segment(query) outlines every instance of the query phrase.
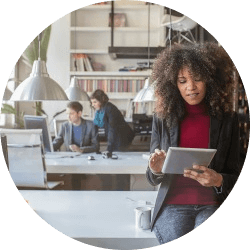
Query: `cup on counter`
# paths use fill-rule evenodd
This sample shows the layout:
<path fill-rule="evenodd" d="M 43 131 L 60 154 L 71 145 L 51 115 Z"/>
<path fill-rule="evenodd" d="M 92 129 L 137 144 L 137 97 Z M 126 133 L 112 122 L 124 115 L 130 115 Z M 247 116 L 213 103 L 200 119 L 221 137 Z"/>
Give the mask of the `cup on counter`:
<path fill-rule="evenodd" d="M 138 207 L 136 208 L 135 209 L 135 225 L 137 229 L 145 230 L 150 229 L 151 219 L 151 208 L 149 207 Z"/>

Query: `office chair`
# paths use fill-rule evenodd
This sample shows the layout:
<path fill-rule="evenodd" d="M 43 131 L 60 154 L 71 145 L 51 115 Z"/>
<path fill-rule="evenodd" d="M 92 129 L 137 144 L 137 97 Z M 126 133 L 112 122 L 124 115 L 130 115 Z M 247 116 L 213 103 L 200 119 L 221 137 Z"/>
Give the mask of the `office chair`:
<path fill-rule="evenodd" d="M 42 141 L 42 129 L 1 129 L 0 132 L 1 135 L 5 135 L 7 138 L 8 160 L 9 164 L 9 171 L 12 178 L 16 186 L 23 189 L 28 188 L 52 189 L 59 185 L 63 184 L 63 181 L 47 182 L 47 173 L 46 166 L 44 158 L 44 151 Z"/>
<path fill-rule="evenodd" d="M 8 156 L 7 143 L 7 138 L 6 136 L 1 134 L 1 143 L 4 157 L 8 170 L 9 168 Z"/>
<path fill-rule="evenodd" d="M 163 17 L 161 26 L 165 26 L 172 30 L 177 32 L 177 33 L 172 39 L 172 40 L 177 39 L 177 43 L 182 43 L 180 42 L 186 41 L 193 44 L 197 42 L 196 41 L 191 31 L 191 30 L 197 26 L 197 23 L 191 19 L 186 16 L 179 17 L 173 16 L 171 16 L 171 21 L 170 19 L 170 15 L 166 14 Z M 169 33 L 171 32 L 170 29 L 166 38 L 165 43 L 166 44 L 170 39 L 171 34 Z"/>
<path fill-rule="evenodd" d="M 65 119 L 53 119 L 53 123 L 54 127 L 55 137 L 57 137 L 60 130 L 62 124 L 68 120 Z M 60 147 L 60 151 L 66 151 L 66 148 L 64 144 Z"/>

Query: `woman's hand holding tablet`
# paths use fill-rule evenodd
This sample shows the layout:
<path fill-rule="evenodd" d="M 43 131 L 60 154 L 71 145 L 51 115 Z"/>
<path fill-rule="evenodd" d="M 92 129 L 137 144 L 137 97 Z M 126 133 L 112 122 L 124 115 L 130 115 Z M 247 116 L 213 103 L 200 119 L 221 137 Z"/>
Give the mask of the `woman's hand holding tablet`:
<path fill-rule="evenodd" d="M 204 166 L 198 165 L 193 165 L 193 169 L 185 169 L 184 172 L 184 177 L 187 177 L 193 179 L 197 181 L 202 185 L 207 187 L 216 186 L 214 187 L 219 187 L 222 185 L 223 179 L 222 175 L 218 173 L 212 169 L 208 168 Z M 202 171 L 202 173 L 198 173 L 197 170 Z"/>
<path fill-rule="evenodd" d="M 166 156 L 166 152 L 163 150 L 155 149 L 155 152 L 150 155 L 149 162 L 149 166 L 153 174 L 162 174 L 162 170 L 163 164 L 165 160 Z"/>

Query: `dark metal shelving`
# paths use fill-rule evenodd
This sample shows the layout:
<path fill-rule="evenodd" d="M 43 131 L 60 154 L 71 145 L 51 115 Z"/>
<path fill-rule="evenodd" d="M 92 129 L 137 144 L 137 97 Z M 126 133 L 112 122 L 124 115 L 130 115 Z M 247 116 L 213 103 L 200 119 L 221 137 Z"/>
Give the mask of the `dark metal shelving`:
<path fill-rule="evenodd" d="M 147 47 L 119 46 L 114 46 L 114 1 L 111 1 L 111 45 L 108 49 L 108 51 L 114 59 L 118 58 L 129 59 L 153 59 L 166 47 L 153 47 L 145 46 Z"/>

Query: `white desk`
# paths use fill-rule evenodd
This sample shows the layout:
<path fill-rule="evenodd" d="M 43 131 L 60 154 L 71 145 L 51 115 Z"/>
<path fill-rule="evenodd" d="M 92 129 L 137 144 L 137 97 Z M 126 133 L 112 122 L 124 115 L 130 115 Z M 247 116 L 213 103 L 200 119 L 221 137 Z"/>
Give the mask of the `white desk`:
<path fill-rule="evenodd" d="M 72 158 L 58 158 L 59 153 L 55 152 L 55 156 L 54 160 L 52 155 L 48 158 L 45 158 L 47 169 L 47 173 L 62 174 L 141 174 L 145 175 L 147 167 L 147 160 L 141 156 L 147 153 L 139 152 L 117 152 L 118 158 L 117 160 L 111 159 L 103 159 L 101 154 L 94 154 L 96 153 L 88 154 L 83 154 L 79 156 Z M 90 160 L 86 159 L 91 155 L 94 156 L 95 160 Z"/>
<path fill-rule="evenodd" d="M 138 200 L 147 201 L 154 205 L 157 193 L 154 191 L 145 191 L 141 192 L 133 191 L 48 191 L 33 191 L 20 191 L 24 198 L 29 201 L 30 206 L 35 210 L 37 214 L 52 226 L 64 234 L 77 240 L 83 242 L 100 247 L 116 249 L 135 249 L 151 247 L 158 245 L 155 235 L 149 230 L 142 231 L 135 228 L 135 219 L 134 208 L 139 206 Z"/>

